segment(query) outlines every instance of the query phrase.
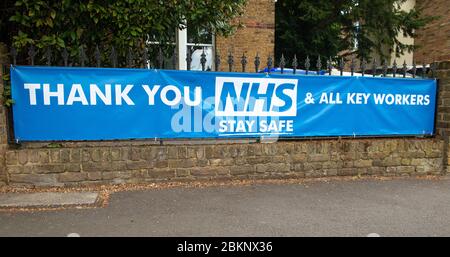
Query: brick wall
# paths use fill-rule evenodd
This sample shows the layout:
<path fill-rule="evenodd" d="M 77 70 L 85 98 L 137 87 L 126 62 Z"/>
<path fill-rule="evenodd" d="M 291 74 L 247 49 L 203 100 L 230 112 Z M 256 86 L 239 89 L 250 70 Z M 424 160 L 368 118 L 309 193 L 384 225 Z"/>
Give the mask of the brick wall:
<path fill-rule="evenodd" d="M 443 169 L 443 141 L 438 139 L 409 139 L 312 140 L 292 142 L 203 145 L 169 145 L 163 146 L 149 145 L 81 147 L 64 147 L 56 149 L 34 148 L 6 151 L 6 165 L 12 185 L 61 185 L 101 183 L 132 183 L 161 180 L 244 178 L 310 177 L 345 175 L 383 175 L 440 174 Z"/>
<path fill-rule="evenodd" d="M 439 85 L 438 110 L 436 119 L 437 119 L 436 127 L 438 136 L 444 139 L 444 165 L 446 168 L 447 172 L 450 172 L 450 168 L 448 164 L 450 163 L 450 125 L 450 61 L 439 62 L 437 69 L 437 76 L 439 79 Z"/>
<path fill-rule="evenodd" d="M 265 67 L 267 62 L 267 58 L 274 55 L 275 29 L 275 4 L 273 0 L 248 0 L 245 12 L 243 17 L 238 18 L 245 27 L 237 29 L 236 33 L 226 38 L 222 37 L 216 37 L 216 49 L 221 57 L 221 70 L 228 70 L 227 56 L 230 51 L 234 54 L 234 64 L 233 71 L 242 71 L 241 60 L 240 58 L 244 52 L 248 60 L 246 71 L 254 72 L 254 59 L 257 53 L 259 54 L 261 63 L 260 68 Z"/>
<path fill-rule="evenodd" d="M 430 23 L 424 28 L 417 31 L 417 37 L 415 40 L 415 44 L 422 47 L 414 52 L 414 59 L 418 62 L 422 63 L 423 62 L 429 63 L 434 60 L 439 61 L 443 61 L 450 60 L 450 5 L 448 0 L 424 0 L 422 1 L 416 1 L 416 3 L 419 8 L 423 8 L 423 13 L 428 16 L 440 16 L 440 18 Z"/>
<path fill-rule="evenodd" d="M 4 90 L 3 84 L 2 75 L 1 62 L 0 64 L 0 186 L 6 184 L 7 180 L 7 176 L 5 162 L 5 151 L 7 150 L 6 123 L 6 111 L 5 109 L 2 94 L 3 96 L 3 88 Z"/>
<path fill-rule="evenodd" d="M 437 76 L 439 79 L 439 92 L 438 107 L 437 124 L 436 126 L 438 135 L 445 137 L 450 136 L 450 60 L 445 62 L 439 62 L 437 70 Z"/>

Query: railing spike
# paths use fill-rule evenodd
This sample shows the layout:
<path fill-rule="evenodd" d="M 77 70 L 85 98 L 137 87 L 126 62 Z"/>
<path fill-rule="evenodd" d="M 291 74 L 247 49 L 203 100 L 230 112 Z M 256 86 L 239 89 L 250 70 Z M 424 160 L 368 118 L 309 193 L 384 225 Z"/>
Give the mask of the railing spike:
<path fill-rule="evenodd" d="M 340 59 L 339 69 L 340 71 L 340 76 L 343 76 L 344 64 L 344 60 L 342 56 Z"/>
<path fill-rule="evenodd" d="M 219 58 L 221 58 L 219 54 L 220 53 L 216 53 L 215 58 L 215 71 L 219 71 L 220 69 L 221 59 Z"/>
<path fill-rule="evenodd" d="M 172 65 L 174 70 L 177 70 L 178 58 L 178 52 L 176 47 L 174 47 L 172 59 Z"/>
<path fill-rule="evenodd" d="M 320 55 L 319 54 L 316 65 L 317 71 L 317 75 L 320 75 L 321 67 L 322 66 L 321 61 Z"/>
<path fill-rule="evenodd" d="M 404 79 L 406 77 L 407 67 L 406 60 L 405 59 L 402 67 L 402 73 Z"/>
<path fill-rule="evenodd" d="M 247 60 L 247 56 L 246 58 L 245 54 L 244 52 L 241 58 L 242 72 L 245 72 L 246 70 Z"/>
<path fill-rule="evenodd" d="M 394 60 L 392 68 L 393 72 L 393 77 L 396 77 L 397 69 L 397 63 L 395 58 Z"/>
<path fill-rule="evenodd" d="M 293 74 L 296 74 L 297 67 L 298 65 L 298 61 L 295 53 L 293 59 L 292 64 L 293 70 Z"/>
<path fill-rule="evenodd" d="M 96 66 L 97 67 L 101 67 L 101 55 L 98 45 L 96 45 L 95 51 L 94 56 L 95 54 Z"/>
<path fill-rule="evenodd" d="M 272 72 L 271 71 L 272 66 L 273 68 L 273 60 L 271 56 L 269 55 L 267 59 L 267 61 L 268 73 Z"/>
<path fill-rule="evenodd" d="M 191 63 L 192 61 L 191 50 L 189 46 L 187 50 L 186 56 L 187 70 L 191 70 Z"/>
<path fill-rule="evenodd" d="M 436 76 L 435 77 L 437 65 L 436 61 L 433 61 L 431 65 L 430 63 L 431 73 L 432 78 L 435 78 Z"/>
<path fill-rule="evenodd" d="M 366 69 L 366 62 L 364 58 L 363 57 L 360 63 L 360 66 L 362 74 L 363 78 L 364 77 Z"/>
<path fill-rule="evenodd" d="M 67 68 L 68 64 L 68 59 L 69 55 L 67 50 L 65 47 L 64 49 L 61 55 L 62 55 L 63 60 L 64 64 L 64 66 L 66 66 Z"/>
<path fill-rule="evenodd" d="M 205 51 L 203 46 L 202 48 L 202 52 L 201 56 L 200 61 L 202 67 L 202 71 L 205 71 L 206 60 L 206 56 Z"/>
<path fill-rule="evenodd" d="M 87 59 L 84 49 L 84 48 L 82 45 L 79 50 L 79 58 L 80 66 L 83 67 L 85 66 L 85 63 Z"/>
<path fill-rule="evenodd" d="M 427 70 L 426 65 L 425 61 L 423 61 L 422 68 L 422 78 L 425 78 L 426 76 L 426 68 Z"/>
<path fill-rule="evenodd" d="M 134 59 L 131 47 L 129 47 L 127 53 L 126 60 L 128 69 L 129 67 L 130 69 L 133 65 L 133 57 Z"/>
<path fill-rule="evenodd" d="M 51 48 L 49 47 L 47 47 L 45 54 L 46 62 L 47 66 L 50 66 L 51 64 L 52 59 L 52 55 Z"/>
<path fill-rule="evenodd" d="M 144 68 L 148 68 L 149 67 L 148 64 L 148 50 L 146 46 L 144 46 L 142 53 L 142 60 L 143 66 Z"/>
<path fill-rule="evenodd" d="M 352 57 L 351 62 L 350 68 L 351 70 L 351 76 L 353 76 L 354 75 L 355 65 L 354 57 Z"/>
<path fill-rule="evenodd" d="M 310 61 L 309 56 L 307 56 L 305 62 L 305 75 L 309 75 L 308 74 L 310 67 Z"/>
<path fill-rule="evenodd" d="M 32 45 L 29 47 L 28 54 L 30 61 L 30 63 L 33 67 L 34 63 L 35 57 L 37 53 L 37 52 L 34 47 L 34 45 Z"/>
<path fill-rule="evenodd" d="M 254 62 L 255 66 L 255 72 L 257 73 L 259 72 L 260 60 L 259 54 L 257 51 L 257 54 L 256 54 Z"/>
<path fill-rule="evenodd" d="M 282 74 L 284 73 L 285 61 L 284 54 L 283 53 L 280 59 L 280 63 L 281 73 Z"/>
<path fill-rule="evenodd" d="M 387 76 L 387 72 L 388 68 L 387 60 L 388 59 L 384 58 L 383 67 L 383 77 L 386 77 Z"/>
<path fill-rule="evenodd" d="M 233 68 L 234 60 L 234 58 L 231 52 L 231 50 L 229 53 L 227 62 L 229 67 L 229 72 L 232 72 Z"/>
<path fill-rule="evenodd" d="M 375 77 L 377 72 L 377 62 L 376 58 L 373 58 L 372 65 L 372 77 Z"/>
<path fill-rule="evenodd" d="M 415 60 L 413 60 L 412 71 L 412 75 L 414 79 L 416 76 L 417 69 Z"/>
<path fill-rule="evenodd" d="M 332 66 L 333 68 L 332 64 L 332 60 L 330 56 L 328 60 L 327 61 L 327 65 L 328 73 L 331 77 L 332 71 Z"/>
<path fill-rule="evenodd" d="M 111 51 L 110 58 L 112 66 L 115 68 L 117 67 L 117 62 L 118 62 L 117 58 L 117 54 L 115 49 L 114 46 L 112 46 Z"/>
<path fill-rule="evenodd" d="M 158 55 L 157 59 L 159 67 L 159 69 L 163 69 L 164 56 L 163 53 L 162 48 L 163 47 L 159 46 L 158 51 Z"/>

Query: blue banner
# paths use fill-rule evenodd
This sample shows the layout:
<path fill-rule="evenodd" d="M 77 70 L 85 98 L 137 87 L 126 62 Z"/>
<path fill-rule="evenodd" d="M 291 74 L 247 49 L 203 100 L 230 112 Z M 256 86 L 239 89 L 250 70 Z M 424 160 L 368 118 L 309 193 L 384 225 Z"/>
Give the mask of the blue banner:
<path fill-rule="evenodd" d="M 436 80 L 426 79 L 285 75 L 273 74 L 235 73 L 137 69 L 11 66 L 13 109 L 15 138 L 20 141 L 85 140 L 201 138 L 250 137 L 270 136 L 289 137 L 328 136 L 381 136 L 404 135 L 433 135 L 436 100 Z"/>

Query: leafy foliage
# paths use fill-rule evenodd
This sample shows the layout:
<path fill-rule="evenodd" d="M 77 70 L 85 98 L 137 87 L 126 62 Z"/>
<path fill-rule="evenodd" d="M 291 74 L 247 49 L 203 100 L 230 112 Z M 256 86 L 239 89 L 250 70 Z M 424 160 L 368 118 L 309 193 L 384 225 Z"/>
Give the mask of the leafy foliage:
<path fill-rule="evenodd" d="M 398 56 L 405 52 L 414 50 L 415 46 L 402 43 L 398 38 L 398 33 L 414 38 L 416 30 L 426 25 L 426 23 L 436 17 L 423 17 L 420 10 L 416 8 L 409 11 L 403 11 L 400 6 L 407 0 L 337 0 L 333 1 L 325 0 L 279 0 L 276 5 L 276 53 L 279 59 L 282 52 L 290 56 L 296 55 L 303 61 L 307 54 L 314 56 L 322 55 L 336 57 L 337 55 L 356 54 L 357 57 L 369 60 L 374 53 L 383 58 L 388 57 L 393 52 Z"/>
<path fill-rule="evenodd" d="M 10 107 L 14 102 L 11 98 L 11 94 L 10 75 L 8 70 L 6 74 L 5 70 L 1 78 L 4 86 L 4 89 L 2 93 L 3 103 L 5 106 Z"/>
<path fill-rule="evenodd" d="M 27 46 L 33 44 L 40 49 L 50 47 L 57 49 L 67 48 L 71 56 L 77 55 L 80 45 L 91 50 L 97 45 L 105 50 L 113 45 L 119 54 L 124 54 L 131 47 L 135 49 L 143 49 L 146 39 L 154 40 L 164 43 L 174 39 L 174 31 L 178 26 L 184 27 L 188 21 L 189 26 L 206 29 L 220 35 L 227 35 L 233 32 L 237 25 L 232 23 L 233 18 L 241 14 L 247 0 L 223 0 L 219 1 L 209 0 L 93 0 L 63 0 L 55 1 L 33 0 L 5 0 L 0 9 L 3 14 L 0 19 L 0 31 L 2 36 L 0 40 L 10 45 L 14 45 L 18 50 L 24 52 Z"/>

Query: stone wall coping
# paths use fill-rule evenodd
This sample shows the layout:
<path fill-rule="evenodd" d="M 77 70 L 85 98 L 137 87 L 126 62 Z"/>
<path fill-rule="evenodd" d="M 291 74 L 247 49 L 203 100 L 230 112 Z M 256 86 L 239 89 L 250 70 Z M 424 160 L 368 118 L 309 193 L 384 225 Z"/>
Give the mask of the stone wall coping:
<path fill-rule="evenodd" d="M 316 141 L 328 141 L 332 142 L 347 141 L 363 141 L 386 140 L 409 140 L 411 139 L 426 140 L 434 139 L 439 140 L 443 139 L 438 135 L 433 136 L 425 136 L 427 137 L 417 136 L 379 137 L 311 137 L 286 139 L 282 139 L 275 141 L 268 139 L 265 141 L 258 138 L 250 139 L 196 139 L 174 140 L 155 141 L 153 140 L 122 140 L 100 141 L 68 141 L 46 142 L 23 142 L 18 145 L 10 145 L 10 149 L 47 149 L 70 148 L 84 148 L 107 147 L 145 146 L 191 146 L 214 145 L 225 145 L 246 144 L 263 143 L 261 144 L 284 143 L 298 143 Z"/>

